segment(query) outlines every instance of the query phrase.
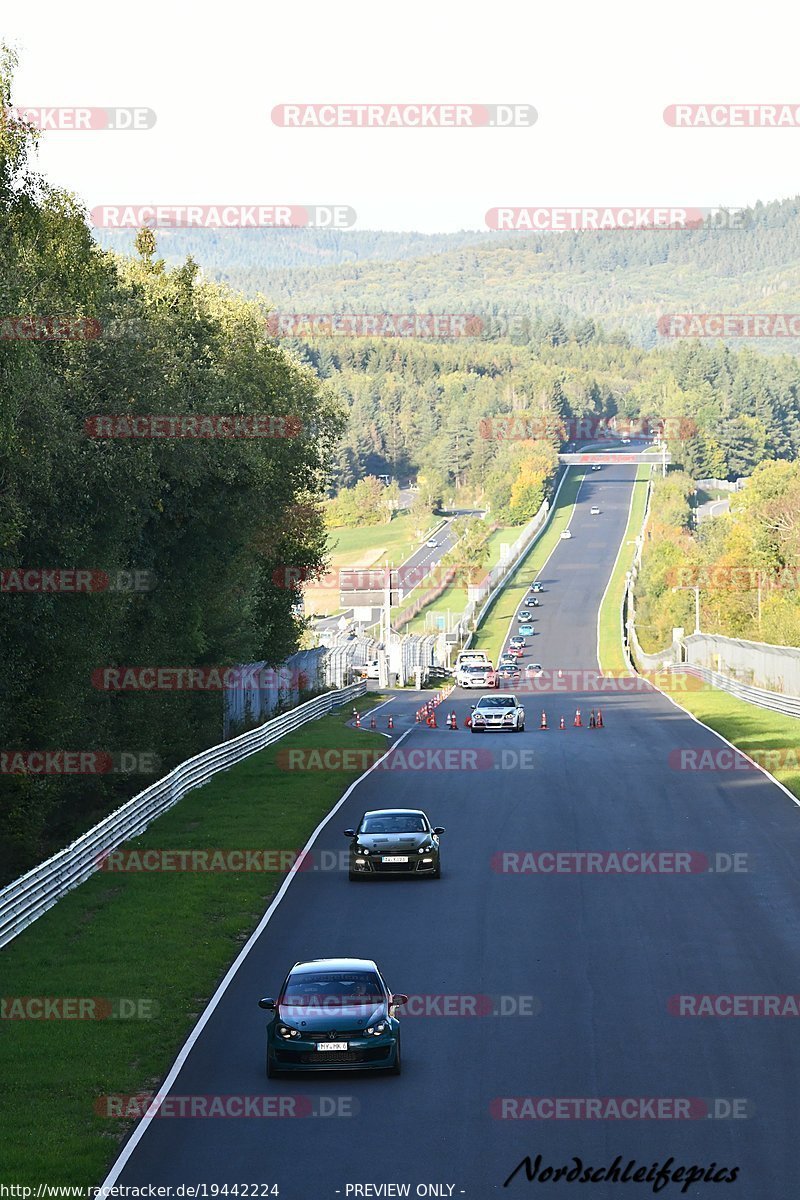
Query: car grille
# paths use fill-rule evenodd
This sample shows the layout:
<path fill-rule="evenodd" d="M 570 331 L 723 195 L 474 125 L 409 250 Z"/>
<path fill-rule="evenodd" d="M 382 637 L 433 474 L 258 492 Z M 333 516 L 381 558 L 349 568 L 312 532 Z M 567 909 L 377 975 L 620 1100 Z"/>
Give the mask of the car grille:
<path fill-rule="evenodd" d="M 278 1049 L 274 1053 L 277 1062 L 290 1063 L 299 1063 L 303 1065 L 317 1064 L 321 1066 L 332 1063 L 343 1064 L 353 1064 L 371 1062 L 378 1062 L 384 1060 L 390 1055 L 392 1047 L 385 1045 L 354 1050 L 322 1052 L 307 1052 L 299 1055 L 290 1051 Z"/>

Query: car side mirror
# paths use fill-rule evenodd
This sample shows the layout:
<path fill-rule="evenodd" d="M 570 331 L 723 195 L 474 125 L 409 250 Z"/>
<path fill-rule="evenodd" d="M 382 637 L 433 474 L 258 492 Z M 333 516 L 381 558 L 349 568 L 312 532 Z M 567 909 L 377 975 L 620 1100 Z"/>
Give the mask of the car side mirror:
<path fill-rule="evenodd" d="M 402 994 L 393 994 L 391 998 L 391 1007 L 396 1007 L 401 1006 L 407 1003 L 409 999 L 408 995 L 400 993 Z"/>
<path fill-rule="evenodd" d="M 259 1000 L 258 1004 L 260 1008 L 268 1010 L 274 1010 L 276 1007 L 276 1002 L 274 998 L 268 997 Z"/>
<path fill-rule="evenodd" d="M 349 828 L 343 831 L 345 836 L 352 838 L 356 836 L 356 832 L 355 829 Z"/>
<path fill-rule="evenodd" d="M 471 705 L 470 707 L 472 711 L 474 711 L 476 707 L 476 705 Z"/>
<path fill-rule="evenodd" d="M 440 835 L 446 832 L 445 827 L 434 827 L 433 831 L 435 835 Z"/>

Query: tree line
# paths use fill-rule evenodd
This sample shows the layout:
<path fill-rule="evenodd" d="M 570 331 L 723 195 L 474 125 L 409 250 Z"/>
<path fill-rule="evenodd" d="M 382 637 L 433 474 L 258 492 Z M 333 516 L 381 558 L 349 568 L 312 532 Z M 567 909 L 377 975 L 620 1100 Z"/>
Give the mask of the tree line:
<path fill-rule="evenodd" d="M 328 488 L 330 455 L 343 426 L 337 403 L 313 371 L 262 338 L 260 312 L 244 299 L 202 281 L 192 260 L 171 271 L 157 257 L 153 234 L 141 232 L 136 259 L 123 262 L 96 247 L 78 201 L 38 176 L 31 165 L 37 134 L 9 116 L 14 59 L 7 51 L 0 65 L 0 243 L 3 331 L 0 345 L 0 623 L 3 629 L 0 662 L 0 787 L 0 882 L 27 868 L 177 763 L 221 739 L 222 698 L 218 690 L 150 691 L 144 675 L 137 691 L 111 691 L 104 686 L 104 668 L 208 667 L 264 659 L 277 664 L 297 647 L 300 630 L 292 609 L 297 596 L 280 583 L 284 563 L 311 574 L 324 565 L 326 537 L 320 502 Z M 143 414 L 190 418 L 224 414 L 241 422 L 274 421 L 275 437 L 97 437 L 97 416 L 133 418 Z M 133 761 L 144 769 L 129 776 L 109 768 Z M 88 754 L 84 760 L 58 755 L 62 751 Z M 51 751 L 45 768 L 36 751 Z"/>

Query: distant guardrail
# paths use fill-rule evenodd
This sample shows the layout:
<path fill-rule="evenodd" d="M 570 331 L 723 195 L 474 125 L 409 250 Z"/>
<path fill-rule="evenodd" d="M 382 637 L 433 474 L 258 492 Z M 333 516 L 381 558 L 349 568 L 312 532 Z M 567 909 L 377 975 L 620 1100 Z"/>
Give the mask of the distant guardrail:
<path fill-rule="evenodd" d="M 269 745 L 308 722 L 319 718 L 366 691 L 366 683 L 362 681 L 339 690 L 325 693 L 254 729 L 204 751 L 176 767 L 167 775 L 128 801 L 68 846 L 0 891 L 0 948 L 5 945 L 58 902 L 63 896 L 86 880 L 99 869 L 104 856 L 126 841 L 141 834 L 153 820 L 173 806 L 189 792 L 205 783 L 214 776 Z"/>
<path fill-rule="evenodd" d="M 793 717 L 800 717 L 800 697 L 793 697 L 748 685 L 705 667 L 688 664 L 676 664 L 668 668 L 675 673 L 691 675 L 748 703 Z"/>

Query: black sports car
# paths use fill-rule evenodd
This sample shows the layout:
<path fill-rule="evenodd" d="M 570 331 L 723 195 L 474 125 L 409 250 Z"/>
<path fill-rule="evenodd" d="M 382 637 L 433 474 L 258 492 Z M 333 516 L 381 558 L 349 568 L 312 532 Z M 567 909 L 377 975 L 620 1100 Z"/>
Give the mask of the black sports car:
<path fill-rule="evenodd" d="M 296 963 L 287 976 L 277 998 L 265 997 L 258 1002 L 260 1007 L 275 1014 L 267 1027 L 266 1073 L 270 1078 L 283 1072 L 364 1069 L 383 1069 L 399 1075 L 401 1068 L 400 1031 L 395 1009 L 409 1000 L 405 994 L 391 994 L 373 960 L 346 958 L 341 959 L 320 959 Z"/>
<path fill-rule="evenodd" d="M 411 809 L 370 810 L 364 814 L 357 829 L 345 829 L 344 834 L 351 839 L 349 862 L 349 879 L 354 880 L 381 875 L 425 875 L 438 879 L 441 875 L 439 837 L 445 831 L 443 827 L 433 827 L 424 811 Z"/>

